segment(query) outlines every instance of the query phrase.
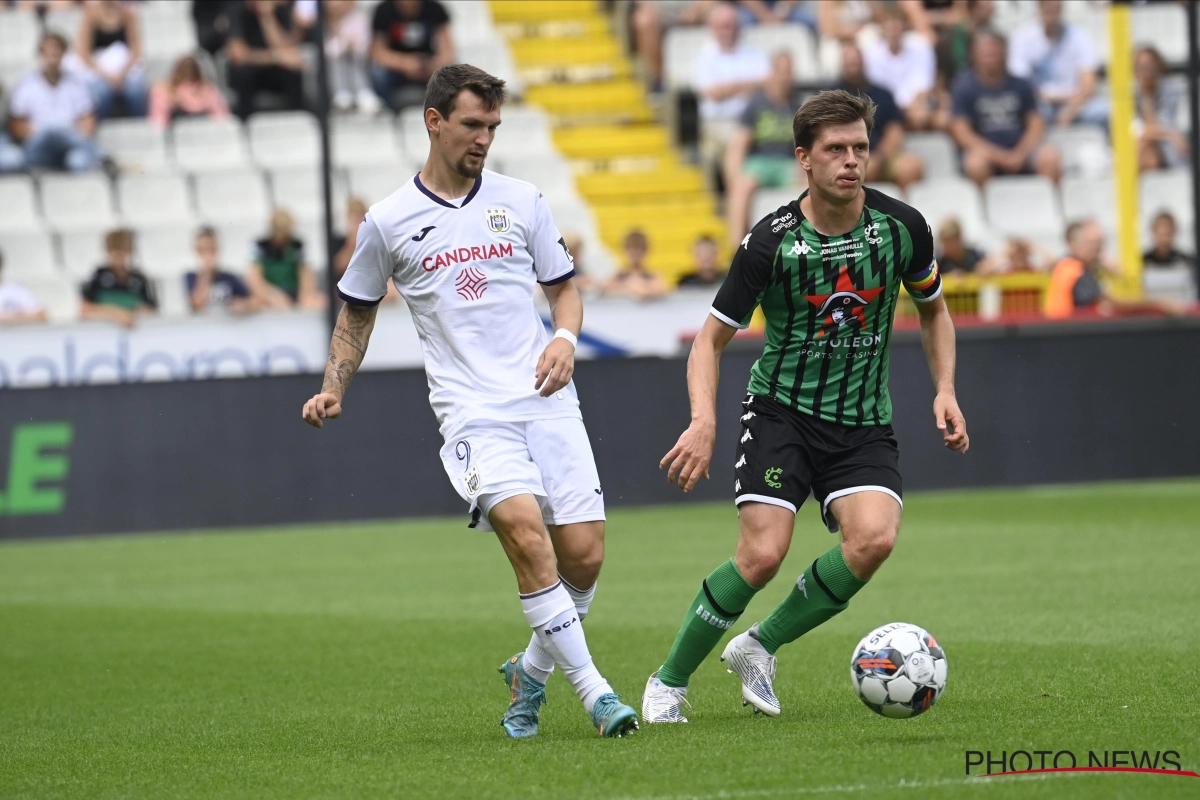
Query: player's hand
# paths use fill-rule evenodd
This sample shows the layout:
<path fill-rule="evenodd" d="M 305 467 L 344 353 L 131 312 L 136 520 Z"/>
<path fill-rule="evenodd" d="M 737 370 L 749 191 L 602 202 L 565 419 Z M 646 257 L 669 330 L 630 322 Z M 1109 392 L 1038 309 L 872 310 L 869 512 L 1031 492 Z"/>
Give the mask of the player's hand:
<path fill-rule="evenodd" d="M 574 369 L 575 346 L 564 338 L 555 338 L 547 346 L 538 361 L 535 383 L 541 397 L 548 397 L 565 387 L 571 379 Z"/>
<path fill-rule="evenodd" d="M 675 446 L 660 460 L 660 470 L 669 466 L 667 476 L 669 481 L 676 484 L 686 493 L 690 492 L 701 478 L 709 479 L 709 471 L 715 440 L 715 424 L 694 421 L 681 435 Z"/>
<path fill-rule="evenodd" d="M 339 417 L 342 412 L 340 398 L 330 393 L 319 393 L 305 403 L 302 414 L 304 421 L 313 426 L 319 428 L 323 427 L 323 420 L 327 418 L 331 419 Z"/>
<path fill-rule="evenodd" d="M 969 439 L 966 427 L 965 419 L 953 394 L 944 392 L 937 395 L 934 402 L 934 411 L 937 428 L 943 432 L 944 446 L 949 449 L 965 454 L 969 448 Z"/>

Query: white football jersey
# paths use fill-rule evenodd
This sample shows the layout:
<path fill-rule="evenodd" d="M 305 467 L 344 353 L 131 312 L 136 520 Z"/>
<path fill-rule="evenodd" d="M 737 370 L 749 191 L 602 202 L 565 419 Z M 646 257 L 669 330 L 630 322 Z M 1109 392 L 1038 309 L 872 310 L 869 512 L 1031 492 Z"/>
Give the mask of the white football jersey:
<path fill-rule="evenodd" d="M 533 303 L 536 284 L 553 285 L 574 276 L 573 261 L 554 223 L 546 201 L 532 184 L 484 170 L 469 194 L 460 200 L 446 201 L 423 186 L 418 175 L 387 198 L 372 206 L 359 230 L 355 251 L 337 292 L 348 304 L 375 305 L 386 295 L 389 276 L 409 306 L 422 346 L 432 406 L 444 436 L 452 436 L 458 427 L 471 420 L 521 421 L 581 416 L 573 382 L 546 399 L 534 389 L 537 361 L 551 337 Z"/>

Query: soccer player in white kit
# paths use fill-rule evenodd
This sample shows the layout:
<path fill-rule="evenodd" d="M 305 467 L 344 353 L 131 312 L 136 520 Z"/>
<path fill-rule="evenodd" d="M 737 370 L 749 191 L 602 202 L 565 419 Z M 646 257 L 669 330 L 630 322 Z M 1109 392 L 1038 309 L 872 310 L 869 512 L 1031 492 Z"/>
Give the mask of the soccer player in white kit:
<path fill-rule="evenodd" d="M 459 63 L 438 69 L 428 82 L 424 117 L 431 144 L 422 172 L 371 209 L 359 229 L 356 248 L 337 292 L 345 302 L 334 331 L 322 390 L 304 405 L 303 418 L 316 427 L 341 414 L 343 397 L 363 357 L 389 277 L 409 306 L 421 342 L 433 406 L 445 442 L 440 457 L 454 488 L 470 504 L 471 528 L 495 531 L 516 574 L 522 609 L 534 632 L 528 646 L 500 667 L 512 694 L 501 725 L 511 738 L 536 735 L 546 681 L 556 664 L 571 683 L 602 736 L 621 736 L 639 727 L 635 710 L 623 704 L 593 664 L 582 628 L 603 560 L 604 514 L 602 490 L 571 377 L 583 310 L 570 254 L 553 221 L 546 201 L 533 185 L 485 170 L 483 164 L 501 119 L 505 82 L 475 67 Z M 532 300 L 538 283 L 549 301 L 556 335 L 549 337 Z"/>

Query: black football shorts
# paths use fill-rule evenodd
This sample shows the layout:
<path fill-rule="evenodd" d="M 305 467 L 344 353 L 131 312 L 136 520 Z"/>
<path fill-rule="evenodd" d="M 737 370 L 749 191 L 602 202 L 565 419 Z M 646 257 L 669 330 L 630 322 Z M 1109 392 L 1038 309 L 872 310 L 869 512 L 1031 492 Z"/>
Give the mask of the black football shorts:
<path fill-rule="evenodd" d="M 829 422 L 794 410 L 767 396 L 748 395 L 744 401 L 735 466 L 735 503 L 762 502 L 789 508 L 795 513 L 811 493 L 820 502 L 822 519 L 832 533 L 838 530 L 838 523 L 828 511 L 830 502 L 839 497 L 863 491 L 877 491 L 892 495 L 902 506 L 902 484 L 897 443 L 890 425 L 850 427 Z"/>

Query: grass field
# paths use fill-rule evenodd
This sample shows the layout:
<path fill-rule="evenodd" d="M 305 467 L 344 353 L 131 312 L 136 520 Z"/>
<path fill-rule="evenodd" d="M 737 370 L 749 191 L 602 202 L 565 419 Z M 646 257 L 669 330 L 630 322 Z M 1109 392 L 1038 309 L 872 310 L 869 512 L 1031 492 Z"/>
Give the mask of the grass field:
<path fill-rule="evenodd" d="M 691 724 L 647 728 L 624 740 L 600 740 L 562 677 L 552 678 L 539 739 L 508 742 L 497 723 L 508 698 L 496 667 L 528 639 L 512 578 L 494 538 L 468 531 L 459 519 L 0 544 L 0 797 L 518 798 L 781 798 L 825 794 L 934 798 L 1198 797 L 1200 779 L 1113 773 L 990 779 L 964 778 L 964 750 L 1178 750 L 1185 771 L 1200 768 L 1200 656 L 1195 619 L 1200 606 L 1200 480 L 1005 491 L 913 494 L 907 500 L 904 532 L 892 560 L 843 615 L 780 653 L 781 718 L 752 717 L 741 705 L 736 683 L 713 656 L 693 678 Z M 731 553 L 736 527 L 731 505 L 688 505 L 611 512 L 606 568 L 586 628 L 597 664 L 635 707 L 647 675 L 660 664 L 701 577 Z M 847 665 L 857 639 L 879 624 L 897 619 L 928 627 L 946 648 L 950 682 L 940 703 L 919 719 L 896 721 L 874 716 L 852 693 Z M 788 591 L 792 577 L 833 541 L 806 506 L 780 579 L 757 597 L 742 621 L 758 620 Z"/>

